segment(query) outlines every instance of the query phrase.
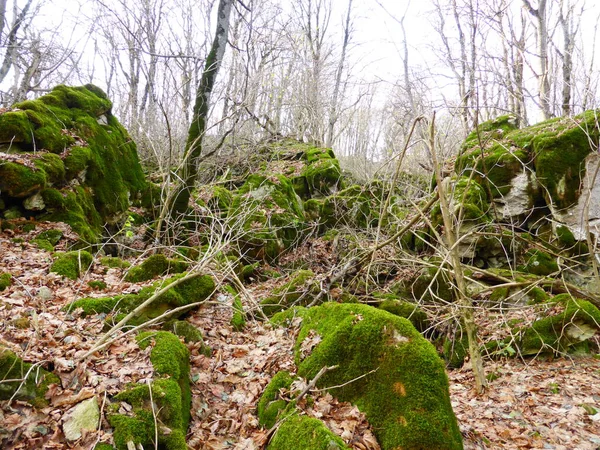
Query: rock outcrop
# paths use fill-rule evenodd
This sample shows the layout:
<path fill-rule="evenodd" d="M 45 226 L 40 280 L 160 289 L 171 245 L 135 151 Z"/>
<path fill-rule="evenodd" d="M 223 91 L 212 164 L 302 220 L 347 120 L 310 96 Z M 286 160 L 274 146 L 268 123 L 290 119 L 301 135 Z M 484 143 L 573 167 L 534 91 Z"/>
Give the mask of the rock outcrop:
<path fill-rule="evenodd" d="M 117 222 L 135 199 L 139 199 L 148 186 L 139 162 L 135 144 L 111 111 L 112 104 L 104 92 L 96 86 L 88 85 L 81 87 L 58 86 L 49 93 L 35 100 L 29 100 L 16 104 L 9 110 L 0 113 L 0 217 L 7 219 L 24 217 L 68 223 L 85 242 L 97 241 L 105 224 Z"/>

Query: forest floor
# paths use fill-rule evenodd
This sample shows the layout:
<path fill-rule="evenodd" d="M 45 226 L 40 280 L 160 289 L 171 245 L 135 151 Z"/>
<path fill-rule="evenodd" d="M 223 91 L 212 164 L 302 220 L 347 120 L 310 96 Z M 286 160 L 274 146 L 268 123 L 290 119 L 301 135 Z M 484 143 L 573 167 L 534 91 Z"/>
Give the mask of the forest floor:
<path fill-rule="evenodd" d="M 48 393 L 49 407 L 37 410 L 22 401 L 0 401 L 0 449 L 43 449 L 92 448 L 96 442 L 109 442 L 110 427 L 104 418 L 98 431 L 86 434 L 76 443 L 67 444 L 62 433 L 62 418 L 79 401 L 95 396 L 104 407 L 108 397 L 118 392 L 129 382 L 144 382 L 153 376 L 148 350 L 140 350 L 132 336 L 122 337 L 97 358 L 77 367 L 73 360 L 86 352 L 102 334 L 103 316 L 82 317 L 75 311 L 68 313 L 60 309 L 75 299 L 87 296 L 101 296 L 135 292 L 152 282 L 132 284 L 124 282 L 122 269 L 107 269 L 96 263 L 80 280 L 72 281 L 48 272 L 53 256 L 29 241 L 44 229 L 57 228 L 57 224 L 40 224 L 33 232 L 20 234 L 9 231 L 0 232 L 0 272 L 7 271 L 13 275 L 13 285 L 0 294 L 0 339 L 25 360 L 52 369 L 61 378 L 61 386 L 52 386 Z M 508 359 L 487 362 L 486 371 L 494 376 L 485 395 L 476 396 L 468 364 L 461 369 L 448 371 L 451 400 L 463 435 L 466 449 L 516 449 L 527 448 L 592 450 L 600 447 L 600 360 L 590 357 L 548 359 Z M 263 322 L 249 322 L 242 332 L 233 331 L 229 323 L 232 312 L 230 296 L 217 292 L 205 306 L 194 312 L 187 319 L 201 330 L 212 353 L 210 358 L 201 354 L 200 344 L 190 344 L 193 405 L 188 444 L 193 449 L 262 449 L 269 440 L 269 431 L 259 428 L 255 410 L 259 397 L 272 376 L 279 370 L 293 370 L 294 329 L 274 328 Z M 313 403 L 300 405 L 305 412 L 321 419 L 354 449 L 379 449 L 363 415 L 352 405 L 338 402 L 327 392 L 315 392 Z M 273 289 L 275 280 L 249 286 L 250 296 L 261 298 Z M 95 291 L 87 283 L 92 280 L 102 280 L 108 285 L 104 291 Z M 68 240 L 63 239 L 60 245 L 67 246 Z"/>

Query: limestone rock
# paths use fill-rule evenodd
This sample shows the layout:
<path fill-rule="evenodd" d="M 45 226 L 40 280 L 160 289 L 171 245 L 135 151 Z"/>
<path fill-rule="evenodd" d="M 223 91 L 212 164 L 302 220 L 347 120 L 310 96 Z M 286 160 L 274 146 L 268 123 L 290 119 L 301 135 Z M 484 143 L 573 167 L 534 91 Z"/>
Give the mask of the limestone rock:
<path fill-rule="evenodd" d="M 27 198 L 23 203 L 23 205 L 26 210 L 39 211 L 43 210 L 46 206 L 46 205 L 41 194 L 39 192 Z"/>
<path fill-rule="evenodd" d="M 100 410 L 95 397 L 93 397 L 78 404 L 65 413 L 63 417 L 63 430 L 65 437 L 68 441 L 75 441 L 81 438 L 83 430 L 87 430 L 92 431 L 96 430 L 100 419 Z"/>

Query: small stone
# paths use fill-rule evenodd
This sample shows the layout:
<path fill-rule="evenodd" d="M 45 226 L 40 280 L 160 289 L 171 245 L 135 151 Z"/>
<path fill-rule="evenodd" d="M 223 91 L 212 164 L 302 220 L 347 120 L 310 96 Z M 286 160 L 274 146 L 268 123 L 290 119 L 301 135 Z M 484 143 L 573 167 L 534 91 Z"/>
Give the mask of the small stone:
<path fill-rule="evenodd" d="M 82 437 L 82 430 L 96 431 L 100 418 L 100 410 L 95 397 L 91 398 L 81 402 L 66 412 L 63 418 L 63 430 L 65 437 L 68 441 L 75 441 Z"/>
<path fill-rule="evenodd" d="M 46 302 L 52 300 L 54 295 L 52 290 L 45 286 L 43 286 L 39 288 L 37 295 L 37 297 L 41 300 Z"/>
<path fill-rule="evenodd" d="M 26 210 L 39 211 L 43 210 L 46 206 L 41 194 L 39 192 L 27 198 L 23 203 L 23 205 Z"/>

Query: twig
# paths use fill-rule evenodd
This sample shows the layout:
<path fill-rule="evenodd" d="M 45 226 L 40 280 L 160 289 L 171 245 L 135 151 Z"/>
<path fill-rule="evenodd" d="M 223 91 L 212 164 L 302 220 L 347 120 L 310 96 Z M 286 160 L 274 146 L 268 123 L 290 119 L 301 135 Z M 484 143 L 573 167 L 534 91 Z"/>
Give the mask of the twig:
<path fill-rule="evenodd" d="M 333 366 L 324 366 L 298 395 L 295 399 L 296 402 L 299 402 L 308 392 L 314 388 L 318 380 L 329 371 L 339 368 L 338 364 Z"/>
<path fill-rule="evenodd" d="M 378 371 L 379 367 L 376 368 L 366 373 L 339 385 L 331 386 L 330 386 L 326 388 L 313 390 L 316 392 L 320 392 L 327 391 L 331 389 L 335 389 L 339 388 L 344 387 L 369 375 Z"/>

